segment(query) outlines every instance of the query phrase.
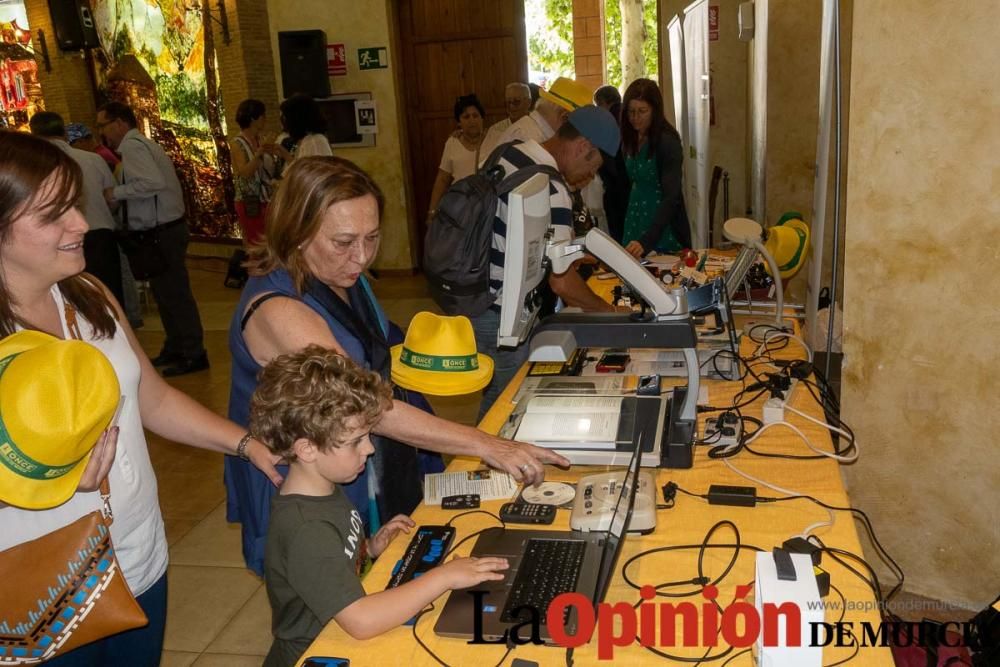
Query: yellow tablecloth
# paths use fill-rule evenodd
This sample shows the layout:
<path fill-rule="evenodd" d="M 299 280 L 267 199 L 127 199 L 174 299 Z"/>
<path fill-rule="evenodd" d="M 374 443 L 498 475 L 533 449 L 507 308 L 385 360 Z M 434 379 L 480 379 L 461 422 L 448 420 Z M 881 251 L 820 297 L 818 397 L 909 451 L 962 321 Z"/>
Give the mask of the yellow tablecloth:
<path fill-rule="evenodd" d="M 792 501 L 747 508 L 708 505 L 706 501 L 678 494 L 674 508 L 658 512 L 656 532 L 644 537 L 628 537 L 606 601 L 635 603 L 640 599 L 637 591 L 624 582 L 619 568 L 633 555 L 657 547 L 700 543 L 708 530 L 719 521 L 730 520 L 738 526 L 743 542 L 767 550 L 802 532 L 807 526 L 827 519 L 826 511 L 807 501 Z M 739 469 L 777 485 L 813 496 L 833 506 L 850 505 L 837 463 L 830 459 L 801 461 L 757 457 L 744 452 L 731 460 Z M 403 626 L 367 642 L 354 641 L 332 621 L 305 654 L 348 657 L 353 667 L 372 665 L 434 665 L 438 663 L 414 641 L 412 628 Z M 461 640 L 436 637 L 433 628 L 446 597 L 436 600 L 435 610 L 423 616 L 415 632 L 448 665 L 497 665 L 507 649 L 501 646 L 468 645 Z M 710 484 L 754 485 L 762 496 L 780 496 L 743 478 L 720 461 L 707 457 L 707 446 L 696 447 L 694 468 L 687 470 L 657 469 L 657 488 L 671 480 L 690 492 L 706 493 Z M 843 621 L 853 622 L 860 638 L 860 621 L 880 622 L 873 595 L 865 583 L 826 555 L 821 564 L 848 603 Z M 682 552 L 667 552 L 645 557 L 628 571 L 635 582 L 654 584 L 696 576 L 696 549 Z M 814 532 L 828 545 L 862 555 L 854 522 L 847 512 L 836 512 L 834 525 Z M 396 539 L 363 580 L 368 592 L 383 590 L 395 562 L 402 556 L 410 539 L 404 535 Z M 772 428 L 754 443 L 755 450 L 803 455 L 811 453 L 796 435 L 786 428 Z M 754 577 L 754 555 L 744 549 L 731 573 L 720 584 L 719 600 L 724 608 L 733 598 L 736 585 L 750 583 Z M 481 423 L 480 429 L 496 433 L 514 408 L 510 400 L 528 371 L 523 368 Z M 515 657 L 535 661 L 540 665 L 564 665 L 564 649 L 530 645 L 518 646 L 503 662 L 508 666 Z M 659 657 L 634 644 L 614 651 L 614 663 L 629 665 L 663 662 Z M 711 406 L 727 406 L 740 388 L 739 383 L 706 380 Z M 828 431 L 794 414 L 786 418 L 801 429 L 816 446 L 833 451 Z M 888 649 L 864 647 L 850 664 L 877 667 L 894 665 Z M 421 504 L 412 516 L 417 524 L 444 524 L 457 513 Z M 494 525 L 496 521 L 478 513 L 457 520 L 456 541 L 474 531 Z M 797 388 L 790 405 L 822 420 L 822 411 L 804 387 Z M 710 550 L 705 559 L 706 576 L 720 575 L 731 557 L 731 550 Z M 567 471 L 547 467 L 547 479 L 571 481 L 600 469 L 575 467 Z M 575 650 L 576 665 L 609 664 L 598 659 L 596 641 Z M 828 665 L 850 657 L 854 648 L 824 648 L 823 665 Z M 705 654 L 706 648 L 663 648 L 668 653 L 696 659 Z M 798 359 L 805 353 L 793 342 L 773 356 Z M 480 465 L 476 459 L 457 458 L 448 470 L 472 469 Z M 568 529 L 569 511 L 560 510 L 552 529 Z M 736 667 L 746 667 L 754 664 L 748 652 L 727 663 Z M 712 540 L 718 543 L 732 543 L 733 532 L 721 529 Z M 742 411 L 760 419 L 763 398 Z M 838 621 L 842 611 L 827 608 L 825 621 Z M 483 509 L 498 512 L 501 502 L 483 502 Z M 755 345 L 745 340 L 742 354 L 751 354 Z M 825 600 L 839 604 L 841 596 L 833 591 Z M 472 539 L 458 551 L 465 556 L 471 551 Z M 705 601 L 698 595 L 687 599 L 699 604 Z M 712 654 L 726 650 L 721 641 Z M 724 659 L 703 664 L 722 665 Z"/>

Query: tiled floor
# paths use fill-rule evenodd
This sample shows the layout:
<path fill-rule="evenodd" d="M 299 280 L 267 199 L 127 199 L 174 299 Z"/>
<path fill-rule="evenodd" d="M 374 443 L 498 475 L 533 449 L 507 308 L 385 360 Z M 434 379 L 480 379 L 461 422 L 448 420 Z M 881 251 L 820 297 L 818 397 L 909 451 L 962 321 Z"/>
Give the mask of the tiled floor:
<path fill-rule="evenodd" d="M 240 667 L 260 664 L 270 645 L 270 611 L 262 581 L 243 567 L 239 527 L 226 523 L 221 454 L 172 443 L 148 433 L 149 446 L 158 481 L 160 502 L 170 547 L 168 615 L 163 663 L 164 667 Z M 228 403 L 230 363 L 227 341 L 228 324 L 240 292 L 222 286 L 225 262 L 217 260 L 199 260 L 192 263 L 192 282 L 206 331 L 206 343 L 212 366 L 210 370 L 170 380 L 174 385 L 218 413 L 225 415 Z M 434 308 L 421 279 L 384 278 L 375 283 L 375 290 L 392 320 L 405 328 L 415 312 Z M 470 424 L 475 418 L 479 398 L 462 398 L 433 401 L 438 414 Z M 164 335 L 155 310 L 144 315 L 145 326 L 136 332 L 145 350 L 152 356 L 158 353 Z"/>

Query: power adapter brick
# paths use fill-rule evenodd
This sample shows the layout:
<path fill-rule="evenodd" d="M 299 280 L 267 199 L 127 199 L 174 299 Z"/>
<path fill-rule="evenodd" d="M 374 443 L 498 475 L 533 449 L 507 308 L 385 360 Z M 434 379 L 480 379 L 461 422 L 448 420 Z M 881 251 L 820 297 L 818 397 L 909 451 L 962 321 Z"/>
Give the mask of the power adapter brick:
<path fill-rule="evenodd" d="M 754 507 L 757 502 L 756 491 L 755 487 L 722 485 L 711 485 L 708 490 L 707 497 L 709 504 L 748 507 Z"/>

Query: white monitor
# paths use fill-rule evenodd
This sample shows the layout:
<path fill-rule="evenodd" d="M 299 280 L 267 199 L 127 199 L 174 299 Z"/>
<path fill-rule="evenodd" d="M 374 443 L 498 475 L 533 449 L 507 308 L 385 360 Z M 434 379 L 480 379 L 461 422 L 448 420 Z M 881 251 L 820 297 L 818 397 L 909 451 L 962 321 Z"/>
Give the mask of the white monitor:
<path fill-rule="evenodd" d="M 543 174 L 537 174 L 510 192 L 507 205 L 506 245 L 504 251 L 504 266 L 498 346 L 515 347 L 522 343 L 530 333 L 541 306 L 536 296 L 536 290 L 546 277 L 544 262 L 546 247 L 546 236 L 550 223 L 549 177 Z"/>

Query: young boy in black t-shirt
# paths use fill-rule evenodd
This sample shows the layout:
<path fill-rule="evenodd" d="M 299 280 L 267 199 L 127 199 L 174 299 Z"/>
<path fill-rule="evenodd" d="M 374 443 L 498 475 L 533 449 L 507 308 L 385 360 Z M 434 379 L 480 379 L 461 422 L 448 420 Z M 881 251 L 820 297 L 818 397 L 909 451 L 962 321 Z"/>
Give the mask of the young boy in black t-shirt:
<path fill-rule="evenodd" d="M 501 580 L 508 561 L 500 558 L 456 558 L 397 588 L 366 595 L 358 577 L 368 554 L 378 557 L 398 532 L 408 532 L 415 522 L 401 514 L 392 519 L 366 541 L 360 515 L 337 485 L 352 482 L 364 469 L 366 459 L 375 451 L 368 436 L 384 412 L 392 407 L 391 390 L 377 374 L 362 369 L 332 350 L 313 345 L 297 353 L 277 357 L 262 370 L 251 404 L 250 431 L 289 462 L 289 472 L 272 504 L 265 558 L 265 581 L 272 612 L 273 643 L 264 667 L 292 666 L 331 619 L 355 639 L 367 639 L 402 624 L 446 591 L 475 585 L 485 580 Z"/>

